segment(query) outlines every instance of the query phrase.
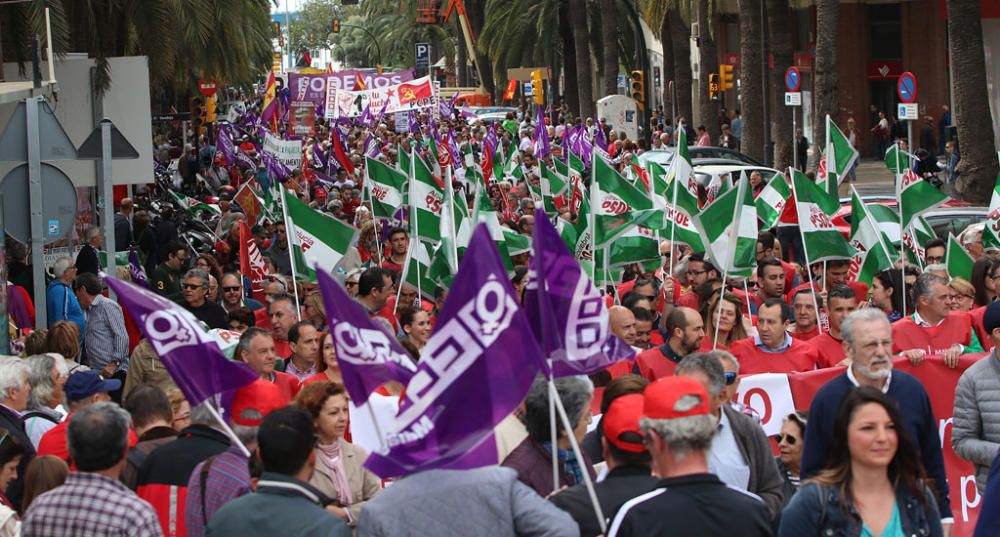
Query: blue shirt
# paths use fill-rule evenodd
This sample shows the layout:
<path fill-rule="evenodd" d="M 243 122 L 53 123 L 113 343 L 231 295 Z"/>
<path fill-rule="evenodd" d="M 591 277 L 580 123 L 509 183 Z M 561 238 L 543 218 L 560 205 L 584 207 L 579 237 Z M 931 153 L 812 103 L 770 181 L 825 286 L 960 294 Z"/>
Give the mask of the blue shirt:
<path fill-rule="evenodd" d="M 80 329 L 81 342 L 85 332 L 86 325 L 84 313 L 74 293 L 68 284 L 56 279 L 49 283 L 46 293 L 47 321 L 50 328 L 56 321 L 65 320 L 74 322 Z M 70 360 L 77 357 L 65 357 Z"/>

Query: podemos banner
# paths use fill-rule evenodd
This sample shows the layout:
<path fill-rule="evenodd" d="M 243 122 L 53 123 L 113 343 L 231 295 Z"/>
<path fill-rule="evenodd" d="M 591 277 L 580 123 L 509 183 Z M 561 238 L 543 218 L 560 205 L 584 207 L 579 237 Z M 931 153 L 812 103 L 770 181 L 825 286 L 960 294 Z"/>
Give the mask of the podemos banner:
<path fill-rule="evenodd" d="M 922 382 L 929 395 L 933 412 L 938 424 L 955 523 L 953 536 L 959 537 L 972 535 L 977 521 L 981 497 L 976 488 L 973 465 L 958 456 L 951 447 L 951 431 L 954 403 L 955 388 L 962 373 L 983 355 L 965 355 L 961 359 L 957 368 L 947 368 L 939 357 L 929 356 L 920 366 L 913 366 L 904 358 L 895 359 L 894 367 L 913 375 Z M 738 401 L 754 409 L 760 415 L 762 425 L 768 435 L 778 434 L 784 417 L 796 410 L 808 410 L 815 394 L 826 382 L 845 372 L 845 368 L 838 367 L 788 375 L 774 374 L 751 375 L 741 378 L 737 397 Z"/>
<path fill-rule="evenodd" d="M 288 73 L 288 86 L 291 92 L 291 101 L 310 101 L 316 106 L 321 107 L 325 105 L 327 93 L 329 89 L 351 90 L 360 89 L 357 84 L 359 77 L 366 89 L 386 88 L 390 86 L 413 80 L 415 71 L 411 68 L 402 71 L 378 74 L 373 72 L 358 70 L 345 70 L 332 73 L 310 74 Z"/>

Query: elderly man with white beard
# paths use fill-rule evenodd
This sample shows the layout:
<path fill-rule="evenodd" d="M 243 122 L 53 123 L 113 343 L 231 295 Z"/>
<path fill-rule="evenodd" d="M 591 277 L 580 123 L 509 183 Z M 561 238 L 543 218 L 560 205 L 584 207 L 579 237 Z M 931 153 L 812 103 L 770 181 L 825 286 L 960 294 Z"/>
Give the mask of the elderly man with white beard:
<path fill-rule="evenodd" d="M 896 401 L 905 422 L 896 426 L 900 435 L 907 434 L 917 445 L 927 476 L 933 479 L 939 509 L 946 536 L 950 535 L 953 520 L 937 422 L 933 414 L 928 394 L 920 381 L 908 373 L 893 369 L 892 352 L 892 329 L 886 316 L 880 309 L 864 308 L 849 314 L 841 323 L 844 351 L 851 364 L 844 373 L 832 379 L 818 390 L 814 397 L 809 411 L 802 462 L 801 479 L 813 476 L 821 471 L 828 451 L 840 402 L 849 391 L 860 386 L 870 386 L 879 389 Z"/>

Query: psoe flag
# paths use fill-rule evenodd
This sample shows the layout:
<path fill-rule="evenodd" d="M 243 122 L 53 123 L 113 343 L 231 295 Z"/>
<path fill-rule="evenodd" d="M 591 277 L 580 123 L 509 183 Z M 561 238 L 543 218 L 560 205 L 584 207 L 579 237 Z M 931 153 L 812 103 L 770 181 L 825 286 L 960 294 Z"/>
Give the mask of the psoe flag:
<path fill-rule="evenodd" d="M 481 224 L 475 231 L 433 333 L 423 351 L 417 371 L 406 387 L 405 397 L 387 438 L 388 450 L 372 453 L 364 465 L 382 478 L 405 475 L 436 468 L 467 469 L 496 464 L 495 446 L 492 442 L 492 430 L 521 403 L 542 364 L 542 356 L 488 229 Z"/>
<path fill-rule="evenodd" d="M 796 410 L 789 383 L 788 375 L 767 373 L 741 377 L 737 394 L 737 401 L 751 408 L 760 416 L 761 425 L 768 436 L 780 433 L 783 419 Z"/>

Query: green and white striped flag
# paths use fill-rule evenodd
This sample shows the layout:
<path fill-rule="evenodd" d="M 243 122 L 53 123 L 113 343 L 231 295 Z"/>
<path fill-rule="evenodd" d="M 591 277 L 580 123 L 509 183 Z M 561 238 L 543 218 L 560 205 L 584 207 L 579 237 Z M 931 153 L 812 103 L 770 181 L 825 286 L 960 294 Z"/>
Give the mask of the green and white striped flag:
<path fill-rule="evenodd" d="M 411 221 L 412 235 L 434 244 L 438 243 L 440 239 L 440 222 L 442 205 L 445 201 L 444 186 L 442 182 L 434 176 L 426 162 L 415 152 L 411 157 L 411 173 L 409 179 L 409 198 L 411 205 Z"/>
<path fill-rule="evenodd" d="M 837 209 L 827 210 L 829 206 L 839 207 L 838 201 L 827 193 L 800 171 L 789 167 L 789 172 L 793 178 L 793 192 L 795 197 L 800 231 L 802 236 L 803 246 L 808 262 L 815 263 L 827 260 L 842 259 L 852 259 L 856 251 L 839 232 L 828 216 Z"/>
<path fill-rule="evenodd" d="M 948 273 L 951 278 L 962 278 L 971 283 L 974 263 L 974 260 L 950 232 L 946 252 L 946 262 Z"/>
<path fill-rule="evenodd" d="M 572 181 L 575 176 L 578 180 L 581 176 L 581 172 L 574 167 L 558 158 L 553 158 L 552 160 L 555 170 L 559 175 L 563 176 L 568 183 L 572 182 Z M 570 153 L 570 162 L 574 159 L 579 162 L 582 168 L 582 163 L 576 155 Z"/>
<path fill-rule="evenodd" d="M 788 202 L 791 197 L 791 190 L 789 184 L 781 173 L 774 175 L 758 196 L 755 201 L 757 216 L 762 221 L 762 228 L 767 229 L 773 227 L 778 221 Z"/>
<path fill-rule="evenodd" d="M 561 175 L 543 164 L 541 164 L 540 190 L 543 203 L 543 207 L 546 213 L 551 216 L 557 216 L 558 210 L 555 204 L 554 198 L 560 196 L 566 192 L 568 184 L 567 178 Z M 558 163 L 558 158 L 553 160 Z"/>
<path fill-rule="evenodd" d="M 643 263 L 649 261 L 660 262 L 659 247 L 655 232 L 650 229 L 635 225 L 610 244 L 609 267 L 619 267 L 634 263 Z"/>
<path fill-rule="evenodd" d="M 906 254 L 908 261 L 922 269 L 924 265 L 923 261 L 926 253 L 925 246 L 927 242 L 936 237 L 936 233 L 927 221 L 921 216 L 917 216 L 910 225 L 903 231 L 901 239 L 902 243 L 906 246 Z"/>
<path fill-rule="evenodd" d="M 899 256 L 899 252 L 888 243 L 884 234 L 880 228 L 878 220 L 873 216 L 858 194 L 853 186 L 851 186 L 852 200 L 851 245 L 856 251 L 849 268 L 849 278 L 870 285 L 875 274 L 884 270 L 891 268 Z"/>
<path fill-rule="evenodd" d="M 886 243 L 898 251 L 901 239 L 901 234 L 898 215 L 894 210 L 887 206 L 879 204 L 865 205 L 869 213 L 873 218 L 877 228 L 882 234 Z"/>
<path fill-rule="evenodd" d="M 598 199 L 592 202 L 591 210 L 593 210 L 595 243 L 595 247 L 603 247 L 628 230 L 629 227 L 639 225 L 659 229 L 664 227 L 666 212 L 664 207 L 654 207 L 654 203 L 648 194 L 630 183 L 623 177 L 606 161 L 595 153 L 592 158 L 593 182 L 596 186 Z"/>
<path fill-rule="evenodd" d="M 198 217 L 200 213 L 207 212 L 215 216 L 220 216 L 222 212 L 219 206 L 214 204 L 207 204 L 199 200 L 187 196 L 171 190 L 168 191 L 173 198 L 178 203 L 192 216 Z"/>
<path fill-rule="evenodd" d="M 506 180 L 509 178 L 513 180 L 512 182 L 516 184 L 519 180 L 523 179 L 523 174 L 520 155 L 516 141 L 512 141 L 508 152 L 505 157 L 503 168 L 503 175 L 496 180 Z"/>
<path fill-rule="evenodd" d="M 330 274 L 355 241 L 358 231 L 355 227 L 326 214 L 311 208 L 297 198 L 294 194 L 282 189 L 285 206 L 285 219 L 290 241 L 292 259 L 297 279 L 311 281 L 316 281 L 314 266 Z"/>
<path fill-rule="evenodd" d="M 403 205 L 403 193 L 407 187 L 407 175 L 382 162 L 366 156 L 365 181 L 365 187 L 369 192 L 371 200 L 373 216 L 379 218 L 391 218 L 396 211 Z"/>
<path fill-rule="evenodd" d="M 680 179 L 672 173 L 672 168 L 664 169 L 658 164 L 651 162 L 647 162 L 647 172 L 649 176 L 655 204 L 664 204 L 666 213 L 666 223 L 660 232 L 660 239 L 669 239 L 686 244 L 696 252 L 703 252 L 704 248 L 701 237 L 691 221 L 691 217 L 698 213 L 698 204 L 697 197 L 688 189 L 692 187 L 697 188 L 689 174 L 684 178 Z"/>
<path fill-rule="evenodd" d="M 915 216 L 919 215 L 947 201 L 948 196 L 929 182 L 925 180 L 914 172 L 908 169 L 901 175 L 897 176 L 897 198 L 899 202 L 901 214 L 900 223 L 903 228 L 907 227 Z"/>
<path fill-rule="evenodd" d="M 821 166 L 821 171 L 817 175 L 817 181 L 831 196 L 838 197 L 838 187 L 859 157 L 859 153 L 851 144 L 849 140 L 830 117 L 826 114 L 826 127 L 827 139 L 823 158 L 826 166 Z"/>
<path fill-rule="evenodd" d="M 1000 250 L 1000 174 L 998 174 L 992 196 L 988 214 L 985 219 L 984 231 L 982 237 L 983 248 L 988 251 L 993 251 Z"/>
<path fill-rule="evenodd" d="M 435 290 L 438 284 L 433 278 L 431 257 L 428 245 L 419 240 L 411 240 L 409 248 L 401 277 L 401 281 L 408 283 L 418 290 L 423 299 L 433 301 Z"/>
<path fill-rule="evenodd" d="M 757 228 L 756 210 L 745 181 L 741 181 L 738 186 L 727 191 L 694 217 L 694 224 L 702 236 L 708 256 L 719 270 L 734 276 L 749 276 L 753 270 L 756 258 Z"/>

